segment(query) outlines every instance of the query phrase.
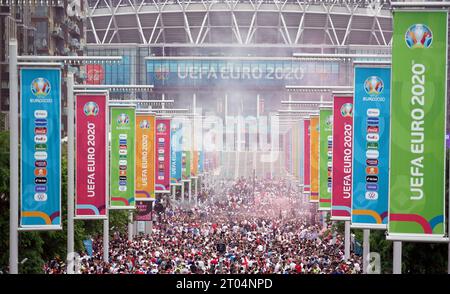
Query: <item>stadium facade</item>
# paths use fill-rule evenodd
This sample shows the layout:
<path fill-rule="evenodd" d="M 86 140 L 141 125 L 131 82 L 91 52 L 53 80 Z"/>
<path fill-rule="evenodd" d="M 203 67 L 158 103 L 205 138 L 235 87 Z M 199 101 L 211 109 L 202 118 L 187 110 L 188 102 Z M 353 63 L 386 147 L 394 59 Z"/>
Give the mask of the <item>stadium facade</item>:
<path fill-rule="evenodd" d="M 257 97 L 264 102 L 264 111 L 274 111 L 279 108 L 281 100 L 300 97 L 329 99 L 328 93 L 290 93 L 285 91 L 285 85 L 352 85 L 352 62 L 344 59 L 323 60 L 294 58 L 293 53 L 354 53 L 389 54 L 392 34 L 392 20 L 389 6 L 383 1 L 225 1 L 182 1 L 154 0 L 123 1 L 88 0 L 86 37 L 88 54 L 120 55 L 124 58 L 122 64 L 105 67 L 89 66 L 85 73 L 89 83 L 150 84 L 156 86 L 152 93 L 142 95 L 157 98 L 165 97 L 176 100 L 175 107 L 189 107 L 195 93 L 199 107 L 214 109 L 219 113 L 223 111 L 223 101 L 228 100 L 227 110 L 230 115 L 240 113 L 255 114 Z"/>

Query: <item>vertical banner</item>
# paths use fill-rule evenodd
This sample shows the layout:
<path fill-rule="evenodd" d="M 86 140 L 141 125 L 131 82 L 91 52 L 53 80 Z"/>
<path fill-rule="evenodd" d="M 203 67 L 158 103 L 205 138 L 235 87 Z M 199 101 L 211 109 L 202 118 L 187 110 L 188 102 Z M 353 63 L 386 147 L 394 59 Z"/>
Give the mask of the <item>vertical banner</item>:
<path fill-rule="evenodd" d="M 30 230 L 61 229 L 61 73 L 60 69 L 53 69 L 21 68 L 20 73 L 21 116 L 20 114 L 21 136 L 21 155 L 20 159 L 21 177 L 20 191 L 21 195 L 20 216 L 20 227 Z"/>
<path fill-rule="evenodd" d="M 136 206 L 135 221 L 151 221 L 152 219 L 152 214 L 153 202 L 149 201 L 136 201 Z"/>
<path fill-rule="evenodd" d="M 182 155 L 182 122 L 178 119 L 174 118 L 171 122 L 171 156 L 170 163 L 171 161 L 170 173 L 171 171 L 170 178 L 170 185 L 181 185 L 182 175 L 181 171 L 182 167 L 181 165 Z"/>
<path fill-rule="evenodd" d="M 311 185 L 310 192 L 310 202 L 319 202 L 319 142 L 319 127 L 320 129 L 319 120 L 319 116 L 315 115 L 311 115 L 310 120 L 310 177 Z"/>
<path fill-rule="evenodd" d="M 305 119 L 304 122 L 303 135 L 304 141 L 303 139 L 304 153 L 304 163 L 303 167 L 304 175 L 304 192 L 305 196 L 309 197 L 310 191 L 310 119 Z"/>
<path fill-rule="evenodd" d="M 107 164 L 108 156 L 107 149 L 108 143 L 107 138 L 108 116 L 107 95 L 103 94 L 99 95 L 91 95 L 76 95 L 76 102 L 76 166 L 76 207 L 75 214 L 76 218 L 91 219 L 106 218 L 107 212 L 107 201 L 108 197 L 107 192 Z"/>
<path fill-rule="evenodd" d="M 140 113 L 136 115 L 136 176 L 135 199 L 142 201 L 151 201 L 155 200 L 155 153 L 154 149 L 155 143 L 155 115 Z"/>
<path fill-rule="evenodd" d="M 191 152 L 192 156 L 192 160 L 191 171 L 192 177 L 197 177 L 198 175 L 198 151 L 195 149 Z"/>
<path fill-rule="evenodd" d="M 198 164 L 198 171 L 200 175 L 203 174 L 204 170 L 204 151 L 198 151 L 198 159 L 199 157 Z"/>
<path fill-rule="evenodd" d="M 391 130 L 391 147 L 390 162 L 388 239 L 393 240 L 432 241 L 442 240 L 445 233 L 445 167 L 446 161 L 445 144 L 447 97 L 447 39 L 448 15 L 447 11 L 394 11 L 393 28 L 392 71 Z"/>
<path fill-rule="evenodd" d="M 183 126 L 182 130 L 183 134 L 182 141 L 182 181 L 189 182 L 191 178 L 191 154 L 192 138 L 191 133 L 192 133 L 191 129 L 192 129 L 191 121 L 187 119 L 183 119 Z"/>
<path fill-rule="evenodd" d="M 134 106 L 115 106 L 110 108 L 111 118 L 111 136 L 110 159 L 110 190 L 111 200 L 110 205 L 111 209 L 135 209 L 135 124 L 135 110 Z"/>
<path fill-rule="evenodd" d="M 304 168 L 303 170 L 304 164 L 304 155 L 305 157 L 304 150 L 303 138 L 304 134 L 304 122 L 302 119 L 298 124 L 297 128 L 298 144 L 298 151 L 299 155 L 298 160 L 298 172 L 299 184 L 303 185 L 304 183 Z"/>
<path fill-rule="evenodd" d="M 190 158 L 191 152 L 187 151 L 183 151 L 182 154 L 182 181 L 190 181 L 191 175 L 190 170 L 191 172 L 190 164 L 191 166 L 191 160 Z"/>
<path fill-rule="evenodd" d="M 170 130 L 170 119 L 156 119 L 155 157 L 157 163 L 155 173 L 156 173 L 155 186 L 156 193 L 170 193 Z"/>
<path fill-rule="evenodd" d="M 372 65 L 368 66 L 355 66 L 354 99 L 354 123 L 355 129 L 353 143 L 352 212 L 352 227 L 358 228 L 381 229 L 386 229 L 388 205 L 389 152 L 390 93 L 391 89 L 390 82 L 390 68 L 379 66 Z"/>
<path fill-rule="evenodd" d="M 332 156 L 332 201 L 331 220 L 351 220 L 351 200 L 352 178 L 353 120 L 353 96 L 333 96 L 333 105 Z"/>
<path fill-rule="evenodd" d="M 320 142 L 319 147 L 320 151 L 319 160 L 320 167 L 319 172 L 319 210 L 331 210 L 331 200 L 332 178 L 332 131 L 333 117 L 331 108 L 321 108 L 320 111 Z"/>

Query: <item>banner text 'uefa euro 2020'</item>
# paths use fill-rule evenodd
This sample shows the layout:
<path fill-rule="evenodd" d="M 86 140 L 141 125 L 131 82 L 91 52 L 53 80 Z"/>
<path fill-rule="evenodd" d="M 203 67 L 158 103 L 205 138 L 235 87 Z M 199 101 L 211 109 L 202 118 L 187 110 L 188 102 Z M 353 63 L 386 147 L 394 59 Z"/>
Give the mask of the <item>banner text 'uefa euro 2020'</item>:
<path fill-rule="evenodd" d="M 208 86 L 244 82 L 246 86 L 255 86 L 293 84 L 300 81 L 311 78 L 309 75 L 314 74 L 320 75 L 320 79 L 331 82 L 339 79 L 339 63 L 323 63 L 293 61 L 288 59 L 284 60 L 228 60 L 224 59 L 210 60 L 166 60 L 160 59 L 147 61 L 147 83 L 157 86 L 197 86 L 208 85 Z"/>

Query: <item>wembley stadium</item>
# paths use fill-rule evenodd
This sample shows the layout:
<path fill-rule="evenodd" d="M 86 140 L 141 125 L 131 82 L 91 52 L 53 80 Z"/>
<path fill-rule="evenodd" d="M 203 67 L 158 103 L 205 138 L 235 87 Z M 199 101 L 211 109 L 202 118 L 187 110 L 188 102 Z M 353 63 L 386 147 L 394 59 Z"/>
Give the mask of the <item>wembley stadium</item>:
<path fill-rule="evenodd" d="M 293 57 L 295 53 L 366 54 L 389 54 L 392 35 L 392 20 L 389 4 L 385 1 L 293 1 L 206 1 L 118 1 L 89 0 L 87 11 L 87 52 L 91 55 L 120 55 L 124 57 L 123 64 L 107 69 L 103 82 L 112 83 L 151 84 L 155 86 L 152 96 L 166 96 L 174 99 L 184 108 L 183 102 L 191 99 L 175 99 L 196 94 L 200 104 L 206 107 L 223 100 L 227 94 L 229 101 L 241 101 L 245 109 L 254 109 L 257 95 L 265 100 L 265 110 L 277 110 L 281 98 L 287 98 L 286 85 L 332 85 L 341 86 L 352 85 L 352 63 L 345 59 L 321 60 Z M 233 74 L 229 77 L 228 73 L 218 77 L 216 73 L 222 71 L 227 67 Z M 321 97 L 316 93 L 307 93 L 309 97 Z M 231 111 L 237 111 L 240 107 L 230 107 Z M 293 97 L 305 94 L 292 93 Z"/>

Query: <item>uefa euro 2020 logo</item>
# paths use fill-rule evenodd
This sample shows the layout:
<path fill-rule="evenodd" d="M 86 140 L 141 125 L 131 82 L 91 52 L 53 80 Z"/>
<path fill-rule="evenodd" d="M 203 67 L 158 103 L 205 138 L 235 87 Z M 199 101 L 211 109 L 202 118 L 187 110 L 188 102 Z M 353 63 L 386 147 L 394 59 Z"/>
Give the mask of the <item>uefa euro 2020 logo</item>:
<path fill-rule="evenodd" d="M 405 39 L 406 43 L 409 48 L 429 48 L 431 45 L 433 40 L 433 36 L 432 32 L 426 25 L 422 24 L 415 24 L 411 26 L 410 26 L 407 31 L 405 35 Z"/>
<path fill-rule="evenodd" d="M 83 109 L 86 116 L 97 116 L 99 112 L 99 109 L 98 104 L 92 101 L 90 101 L 85 104 Z"/>
<path fill-rule="evenodd" d="M 33 95 L 39 97 L 43 97 L 47 96 L 50 92 L 51 91 L 51 87 L 49 82 L 47 79 L 39 77 L 39 78 L 34 79 L 31 84 L 31 91 Z"/>
<path fill-rule="evenodd" d="M 120 126 L 125 125 L 129 123 L 129 116 L 127 114 L 123 113 L 121 113 L 117 118 L 117 122 Z"/>
<path fill-rule="evenodd" d="M 146 120 L 142 120 L 140 123 L 140 128 L 143 129 L 149 129 L 150 127 L 150 125 L 148 121 Z"/>
<path fill-rule="evenodd" d="M 372 95 L 380 95 L 384 88 L 384 84 L 381 78 L 380 78 L 376 76 L 371 76 L 367 78 L 364 83 L 364 89 L 367 94 Z"/>
<path fill-rule="evenodd" d="M 341 112 L 342 117 L 352 117 L 353 107 L 352 103 L 346 103 L 342 105 L 340 110 Z"/>
<path fill-rule="evenodd" d="M 166 131 L 166 125 L 163 123 L 159 123 L 157 126 L 157 131 L 160 133 L 162 133 Z"/>

